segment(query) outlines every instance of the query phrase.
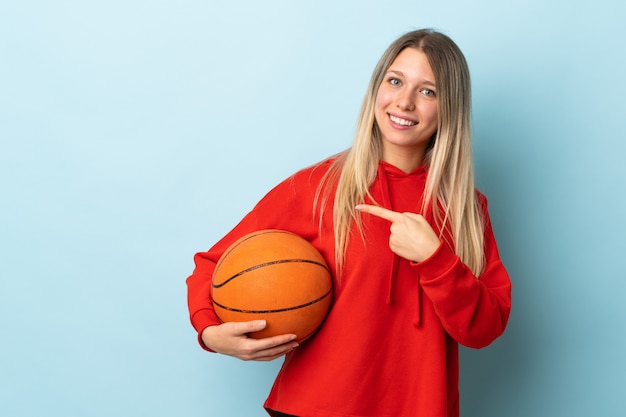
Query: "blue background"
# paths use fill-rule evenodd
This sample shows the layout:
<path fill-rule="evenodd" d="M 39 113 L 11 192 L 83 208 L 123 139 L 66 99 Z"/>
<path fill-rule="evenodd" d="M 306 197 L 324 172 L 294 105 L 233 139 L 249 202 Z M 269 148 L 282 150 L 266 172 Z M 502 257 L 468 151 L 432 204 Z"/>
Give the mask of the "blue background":
<path fill-rule="evenodd" d="M 507 333 L 485 350 L 462 350 L 461 391 L 463 416 L 626 416 L 625 256 L 625 108 L 624 7 L 619 0 L 577 1 L 536 0 L 422 1 L 130 1 L 21 1 L 0 3 L 0 331 L 0 414 L 7 416 L 264 416 L 261 406 L 280 363 L 249 363 L 201 351 L 187 317 L 185 278 L 193 270 L 192 255 L 209 247 L 238 221 L 267 190 L 294 171 L 350 146 L 356 115 L 373 67 L 385 47 L 399 35 L 414 28 L 434 27 L 452 36 L 464 51 L 473 73 L 475 150 L 478 185 L 488 196 L 500 249 L 514 283 L 514 307 Z"/>

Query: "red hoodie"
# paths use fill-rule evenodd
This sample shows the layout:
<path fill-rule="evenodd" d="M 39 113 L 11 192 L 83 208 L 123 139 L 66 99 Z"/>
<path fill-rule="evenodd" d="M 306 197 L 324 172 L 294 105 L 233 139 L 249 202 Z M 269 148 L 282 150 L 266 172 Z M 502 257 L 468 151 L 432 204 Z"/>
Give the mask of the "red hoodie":
<path fill-rule="evenodd" d="M 427 259 L 417 264 L 399 257 L 389 250 L 389 221 L 363 214 L 366 245 L 357 232 L 353 233 L 348 247 L 344 273 L 339 282 L 335 277 L 333 306 L 320 330 L 311 338 L 287 355 L 265 404 L 269 413 L 274 410 L 302 417 L 453 417 L 459 416 L 458 365 L 458 343 L 475 348 L 487 346 L 504 332 L 511 305 L 511 283 L 499 256 L 487 210 L 486 198 L 479 194 L 486 220 L 485 235 L 486 268 L 479 277 L 475 277 L 445 242 Z M 199 334 L 208 326 L 220 323 L 212 308 L 210 296 L 211 276 L 216 262 L 227 247 L 242 235 L 261 229 L 282 229 L 298 234 L 312 243 L 325 256 L 334 274 L 334 239 L 332 227 L 332 200 L 324 212 L 321 227 L 313 206 L 317 188 L 331 161 L 325 161 L 317 165 L 300 171 L 271 190 L 241 222 L 211 249 L 195 256 L 196 268 L 187 281 L 189 306 L 192 324 Z M 382 161 L 370 192 L 378 204 L 398 212 L 419 212 L 427 174 L 425 167 L 408 174 Z"/>

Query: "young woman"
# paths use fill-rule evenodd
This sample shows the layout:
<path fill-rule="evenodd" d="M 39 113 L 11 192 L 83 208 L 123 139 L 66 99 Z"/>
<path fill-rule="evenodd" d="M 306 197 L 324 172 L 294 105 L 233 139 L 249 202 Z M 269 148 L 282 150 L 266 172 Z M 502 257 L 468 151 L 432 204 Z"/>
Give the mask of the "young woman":
<path fill-rule="evenodd" d="M 370 416 L 384 417 L 459 416 L 458 365 L 458 344 L 476 348 L 487 346 L 505 331 L 511 305 L 511 283 L 500 259 L 487 209 L 487 199 L 474 188 L 470 135 L 470 79 L 467 64 L 457 45 L 445 35 L 431 30 L 417 30 L 404 35 L 391 44 L 376 66 L 362 106 L 352 147 L 344 152 L 298 172 L 271 190 L 233 230 L 206 252 L 195 254 L 196 268 L 187 281 L 191 321 L 205 349 L 247 360 L 271 360 L 287 355 L 264 407 L 270 415 L 307 417 Z M 327 258 L 334 276 L 334 298 L 332 308 L 319 332 L 299 347 L 291 334 L 256 340 L 246 336 L 265 327 L 263 320 L 240 323 L 220 323 L 212 308 L 210 296 L 211 278 L 216 262 L 227 247 L 242 235 L 261 229 L 282 229 L 298 234 L 312 243 Z"/>

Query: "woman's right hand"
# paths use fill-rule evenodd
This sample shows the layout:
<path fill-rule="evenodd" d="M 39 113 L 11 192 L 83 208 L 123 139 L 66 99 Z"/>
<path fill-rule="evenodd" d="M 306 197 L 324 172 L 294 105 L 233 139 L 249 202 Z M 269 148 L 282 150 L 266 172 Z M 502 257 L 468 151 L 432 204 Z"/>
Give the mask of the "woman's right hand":
<path fill-rule="evenodd" d="M 270 361 L 279 358 L 297 347 L 296 335 L 292 334 L 288 334 L 259 339 L 250 338 L 246 335 L 249 333 L 259 331 L 265 328 L 266 324 L 265 319 L 245 322 L 229 322 L 218 325 L 210 326 L 203 330 L 201 336 L 203 343 L 210 349 L 218 353 L 229 355 L 245 361 L 255 360 L 256 361 Z"/>

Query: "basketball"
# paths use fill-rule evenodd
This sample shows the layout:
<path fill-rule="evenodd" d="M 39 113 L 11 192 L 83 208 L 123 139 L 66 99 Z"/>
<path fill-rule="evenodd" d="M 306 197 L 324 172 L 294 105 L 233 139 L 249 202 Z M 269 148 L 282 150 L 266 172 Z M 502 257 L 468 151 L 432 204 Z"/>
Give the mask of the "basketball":
<path fill-rule="evenodd" d="M 315 333 L 322 323 L 328 313 L 332 299 L 332 279 L 326 261 L 315 247 L 298 235 L 283 230 L 261 230 L 247 235 L 234 242 L 224 253 L 219 260 L 213 273 L 211 293 L 216 314 L 222 322 L 238 322 L 265 319 L 267 324 L 265 329 L 248 335 L 254 338 L 261 338 L 290 333 L 297 336 L 296 342 L 301 343 Z"/>

